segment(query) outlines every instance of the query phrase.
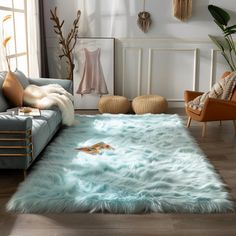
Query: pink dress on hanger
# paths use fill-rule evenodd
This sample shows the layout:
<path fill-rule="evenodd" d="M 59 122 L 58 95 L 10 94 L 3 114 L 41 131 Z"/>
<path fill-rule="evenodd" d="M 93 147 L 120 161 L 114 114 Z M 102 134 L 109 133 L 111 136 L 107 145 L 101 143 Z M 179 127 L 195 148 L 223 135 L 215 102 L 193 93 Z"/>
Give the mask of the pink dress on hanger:
<path fill-rule="evenodd" d="M 94 51 L 89 51 L 85 48 L 84 47 L 85 58 L 85 62 L 84 69 L 81 81 L 78 88 L 77 93 L 82 95 L 85 94 L 89 94 L 93 92 L 97 94 L 108 94 L 108 91 L 106 83 L 104 77 L 103 71 L 100 60 L 100 48 L 99 48 Z"/>

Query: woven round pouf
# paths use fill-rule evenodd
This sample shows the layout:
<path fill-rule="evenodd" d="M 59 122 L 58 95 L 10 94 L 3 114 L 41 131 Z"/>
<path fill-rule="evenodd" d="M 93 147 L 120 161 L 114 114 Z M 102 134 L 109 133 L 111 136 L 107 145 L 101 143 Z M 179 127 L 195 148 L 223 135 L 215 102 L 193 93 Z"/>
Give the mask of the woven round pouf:
<path fill-rule="evenodd" d="M 157 95 L 145 95 L 143 96 L 139 96 L 133 99 L 132 103 L 132 107 L 135 113 L 138 114 L 142 114 L 149 113 L 156 114 L 163 113 L 167 110 L 168 106 L 168 104 L 165 98 L 161 96 Z"/>
<path fill-rule="evenodd" d="M 109 113 L 113 114 L 126 113 L 128 112 L 130 107 L 130 103 L 126 97 L 122 96 L 102 96 L 99 101 L 98 106 L 100 114 L 101 113 Z"/>

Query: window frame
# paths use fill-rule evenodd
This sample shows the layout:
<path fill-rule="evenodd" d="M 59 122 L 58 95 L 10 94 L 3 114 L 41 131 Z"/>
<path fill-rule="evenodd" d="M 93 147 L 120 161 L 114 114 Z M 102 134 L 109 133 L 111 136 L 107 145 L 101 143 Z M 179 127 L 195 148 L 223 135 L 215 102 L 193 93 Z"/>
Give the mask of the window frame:
<path fill-rule="evenodd" d="M 29 73 L 29 52 L 28 37 L 28 33 L 27 14 L 27 0 L 23 0 L 24 2 L 24 9 L 15 8 L 14 5 L 14 0 L 11 0 L 12 4 L 12 7 L 7 7 L 0 5 L 0 10 L 5 11 L 10 11 L 12 15 L 13 27 L 14 39 L 15 53 L 13 54 L 7 55 L 7 59 L 10 59 L 8 60 L 15 58 L 16 62 L 16 68 L 18 68 L 18 57 L 25 56 L 26 56 L 27 66 L 26 64 L 27 71 L 24 72 L 28 75 Z M 16 12 L 25 14 L 24 15 L 25 25 L 25 33 L 26 43 L 25 41 L 26 47 L 26 51 L 18 53 L 17 49 L 16 36 L 16 29 L 15 14 Z"/>

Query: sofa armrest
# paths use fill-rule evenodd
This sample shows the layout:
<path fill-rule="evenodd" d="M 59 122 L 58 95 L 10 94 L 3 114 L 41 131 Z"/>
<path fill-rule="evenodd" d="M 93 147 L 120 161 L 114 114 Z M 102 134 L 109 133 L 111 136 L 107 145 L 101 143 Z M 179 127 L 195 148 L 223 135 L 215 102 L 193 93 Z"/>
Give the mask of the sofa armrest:
<path fill-rule="evenodd" d="M 27 169 L 33 161 L 33 152 L 32 131 L 32 118 L 28 117 L 20 116 L 0 115 L 0 169 Z"/>
<path fill-rule="evenodd" d="M 18 116 L 4 115 L 0 115 L 0 131 L 24 131 L 32 129 L 32 120 L 30 117 Z"/>
<path fill-rule="evenodd" d="M 66 91 L 72 94 L 73 92 L 72 86 L 72 82 L 71 80 L 63 79 L 46 78 L 29 78 L 30 84 L 35 84 L 33 85 L 41 86 L 51 84 L 58 84 L 62 86 Z"/>

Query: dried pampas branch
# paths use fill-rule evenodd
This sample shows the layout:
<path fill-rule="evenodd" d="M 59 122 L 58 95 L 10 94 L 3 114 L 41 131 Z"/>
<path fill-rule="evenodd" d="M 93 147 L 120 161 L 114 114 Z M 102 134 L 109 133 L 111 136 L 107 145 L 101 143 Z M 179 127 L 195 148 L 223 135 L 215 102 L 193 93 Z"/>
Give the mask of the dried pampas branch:
<path fill-rule="evenodd" d="M 178 19 L 182 21 L 186 21 L 190 16 L 191 18 L 192 12 L 192 0 L 173 0 L 173 15 Z"/>
<path fill-rule="evenodd" d="M 81 14 L 81 11 L 79 10 L 78 9 L 76 17 L 73 23 L 73 26 L 66 37 L 64 37 L 62 30 L 63 25 L 64 23 L 64 19 L 61 23 L 57 15 L 57 7 L 55 7 L 54 12 L 51 10 L 50 9 L 51 17 L 50 19 L 55 23 L 53 27 L 54 27 L 54 31 L 59 37 L 59 43 L 61 47 L 62 51 L 62 54 L 58 56 L 61 60 L 64 57 L 66 57 L 67 61 L 66 62 L 68 65 L 68 71 L 69 75 L 68 78 L 69 80 L 73 80 L 73 71 L 75 66 L 73 62 L 72 53 L 73 50 L 76 44 L 78 36 L 78 25 Z"/>
<path fill-rule="evenodd" d="M 3 40 L 2 44 L 5 50 L 5 57 L 7 64 L 9 72 L 11 70 L 10 65 L 8 54 L 8 49 L 7 51 L 8 47 L 7 49 L 8 44 L 12 37 L 13 36 L 9 36 L 5 37 L 5 30 L 4 23 L 12 18 L 12 15 L 7 15 L 3 18 L 2 23 L 2 36 Z"/>
<path fill-rule="evenodd" d="M 143 11 L 138 13 L 138 18 L 137 23 L 140 29 L 145 33 L 148 31 L 152 22 L 150 13 L 146 11 L 145 10 L 145 0 L 143 2 Z"/>

